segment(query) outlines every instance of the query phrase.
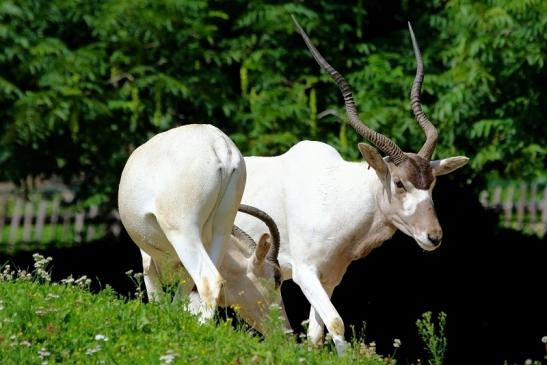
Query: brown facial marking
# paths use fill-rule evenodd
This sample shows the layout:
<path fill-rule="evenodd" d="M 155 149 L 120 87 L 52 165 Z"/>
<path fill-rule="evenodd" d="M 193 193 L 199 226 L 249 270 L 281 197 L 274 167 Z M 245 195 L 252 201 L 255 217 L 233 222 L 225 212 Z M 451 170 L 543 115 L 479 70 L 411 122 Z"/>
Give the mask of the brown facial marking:
<path fill-rule="evenodd" d="M 411 182 L 415 188 L 425 190 L 429 189 L 434 180 L 433 170 L 430 165 L 429 161 L 413 153 L 406 153 L 408 158 L 397 167 L 398 175 L 403 179 Z"/>

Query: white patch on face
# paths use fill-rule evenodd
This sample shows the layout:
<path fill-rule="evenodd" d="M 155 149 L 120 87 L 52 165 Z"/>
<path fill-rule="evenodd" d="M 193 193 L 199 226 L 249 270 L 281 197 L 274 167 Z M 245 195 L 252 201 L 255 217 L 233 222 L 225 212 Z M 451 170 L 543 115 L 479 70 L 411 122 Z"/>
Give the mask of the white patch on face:
<path fill-rule="evenodd" d="M 404 196 L 403 199 L 403 215 L 407 216 L 411 216 L 416 210 L 418 205 L 422 202 L 431 199 L 431 192 L 428 190 L 415 189 L 411 192 L 407 192 Z"/>

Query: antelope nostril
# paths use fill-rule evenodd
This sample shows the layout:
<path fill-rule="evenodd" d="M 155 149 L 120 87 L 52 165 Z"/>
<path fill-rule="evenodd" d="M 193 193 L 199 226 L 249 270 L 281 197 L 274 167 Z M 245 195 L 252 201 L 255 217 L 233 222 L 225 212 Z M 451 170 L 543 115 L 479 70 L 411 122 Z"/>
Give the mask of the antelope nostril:
<path fill-rule="evenodd" d="M 437 236 L 428 234 L 428 238 L 431 243 L 436 246 L 440 245 L 440 244 L 442 240 L 442 236 Z"/>

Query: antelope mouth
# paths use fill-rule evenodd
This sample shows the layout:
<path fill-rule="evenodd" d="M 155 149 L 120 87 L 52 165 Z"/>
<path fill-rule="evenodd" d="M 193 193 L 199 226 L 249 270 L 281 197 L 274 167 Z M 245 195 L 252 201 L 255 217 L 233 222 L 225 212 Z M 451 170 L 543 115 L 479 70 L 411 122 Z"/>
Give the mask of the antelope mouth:
<path fill-rule="evenodd" d="M 417 235 L 413 235 L 413 237 L 420 247 L 425 251 L 433 251 L 440 247 L 440 242 L 437 244 L 432 243 L 428 237 L 428 235 L 424 233 Z"/>

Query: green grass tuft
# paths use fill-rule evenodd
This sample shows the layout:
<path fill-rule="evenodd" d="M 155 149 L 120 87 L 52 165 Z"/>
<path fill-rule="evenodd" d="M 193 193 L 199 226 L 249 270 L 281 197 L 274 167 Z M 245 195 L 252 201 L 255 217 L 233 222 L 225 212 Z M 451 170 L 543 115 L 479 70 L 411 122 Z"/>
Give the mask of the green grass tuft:
<path fill-rule="evenodd" d="M 272 309 L 272 319 L 268 330 L 270 334 L 263 340 L 243 326 L 234 329 L 230 320 L 213 322 L 200 325 L 195 317 L 184 311 L 182 305 L 165 301 L 145 304 L 138 299 L 130 300 L 118 296 L 108 288 L 97 294 L 88 292 L 86 280 L 69 280 L 62 283 L 53 283 L 47 280 L 48 274 L 40 265 L 32 275 L 11 273 L 4 267 L 0 279 L 0 354 L 2 364 L 95 364 L 332 364 L 360 364 L 377 365 L 391 363 L 371 351 L 363 351 L 361 344 L 355 343 L 344 357 L 339 357 L 328 348 L 310 351 L 306 343 L 297 343 L 293 336 L 282 334 L 277 308 Z"/>

